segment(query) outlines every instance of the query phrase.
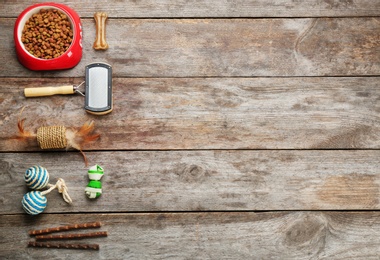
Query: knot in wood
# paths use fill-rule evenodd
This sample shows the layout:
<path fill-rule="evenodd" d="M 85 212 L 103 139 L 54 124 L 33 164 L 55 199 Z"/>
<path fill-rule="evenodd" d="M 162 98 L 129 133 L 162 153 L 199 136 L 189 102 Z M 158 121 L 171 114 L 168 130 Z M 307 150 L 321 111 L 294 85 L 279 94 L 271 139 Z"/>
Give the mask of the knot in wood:
<path fill-rule="evenodd" d="M 66 128 L 63 126 L 50 126 L 46 127 L 40 127 L 37 131 L 37 140 L 41 149 L 66 148 L 67 144 L 66 135 Z"/>

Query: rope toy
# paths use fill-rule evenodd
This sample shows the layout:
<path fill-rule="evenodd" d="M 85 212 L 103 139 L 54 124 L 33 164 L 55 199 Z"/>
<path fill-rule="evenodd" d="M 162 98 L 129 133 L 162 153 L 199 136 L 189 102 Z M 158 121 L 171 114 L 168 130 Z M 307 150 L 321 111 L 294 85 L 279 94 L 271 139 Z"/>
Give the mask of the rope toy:
<path fill-rule="evenodd" d="M 24 177 L 26 184 L 29 188 L 34 190 L 25 194 L 21 202 L 25 212 L 31 215 L 37 215 L 43 212 L 47 205 L 47 198 L 44 196 L 49 193 L 53 190 L 57 188 L 59 193 L 61 193 L 65 202 L 71 204 L 72 200 L 68 193 L 68 189 L 65 182 L 62 178 L 58 178 L 58 179 L 55 185 L 49 184 L 49 174 L 47 170 L 43 167 L 39 166 L 33 166 L 26 170 Z M 42 191 L 38 191 L 45 188 L 49 189 Z"/>
<path fill-rule="evenodd" d="M 47 127 L 42 127 L 38 128 L 36 137 L 39 145 L 41 149 L 63 148 L 66 148 L 67 144 L 66 135 L 66 128 L 63 126 L 51 126 Z"/>
<path fill-rule="evenodd" d="M 67 128 L 64 126 L 45 126 L 39 127 L 35 133 L 25 130 L 24 125 L 25 119 L 18 118 L 18 135 L 11 138 L 23 141 L 32 141 L 42 149 L 61 149 L 63 148 L 67 150 L 73 148 L 80 151 L 84 159 L 85 165 L 88 166 L 88 161 L 86 156 L 82 150 L 82 147 L 88 143 L 96 140 L 101 136 L 98 134 L 91 134 L 94 129 L 94 121 L 86 122 L 79 128 Z"/>
<path fill-rule="evenodd" d="M 102 193 L 102 185 L 101 181 L 100 181 L 104 174 L 104 171 L 102 167 L 98 165 L 93 165 L 88 171 L 88 176 L 90 180 L 89 183 L 85 189 L 85 193 L 89 199 L 95 199 L 99 197 Z"/>

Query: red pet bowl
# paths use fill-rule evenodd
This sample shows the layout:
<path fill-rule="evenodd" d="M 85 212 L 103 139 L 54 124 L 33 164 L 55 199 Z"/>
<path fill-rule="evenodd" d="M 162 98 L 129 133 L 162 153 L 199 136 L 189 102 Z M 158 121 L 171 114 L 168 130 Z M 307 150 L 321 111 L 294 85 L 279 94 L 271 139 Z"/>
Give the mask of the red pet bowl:
<path fill-rule="evenodd" d="M 82 57 L 82 28 L 80 18 L 76 12 L 70 8 L 62 4 L 47 2 L 33 5 L 25 9 L 17 18 L 14 29 L 14 39 L 17 57 L 20 63 L 30 70 L 53 70 L 68 69 L 77 65 L 80 61 Z M 71 43 L 67 50 L 59 57 L 48 59 L 44 59 L 36 57 L 29 53 L 21 40 L 22 32 L 25 24 L 31 16 L 39 12 L 42 9 L 57 9 L 66 14 L 69 19 L 73 33 L 73 38 Z"/>

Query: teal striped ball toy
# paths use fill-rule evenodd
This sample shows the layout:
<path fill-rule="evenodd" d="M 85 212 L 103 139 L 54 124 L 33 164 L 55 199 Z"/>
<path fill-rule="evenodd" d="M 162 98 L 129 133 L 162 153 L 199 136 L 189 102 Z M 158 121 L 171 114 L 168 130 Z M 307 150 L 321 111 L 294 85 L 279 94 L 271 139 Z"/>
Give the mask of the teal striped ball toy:
<path fill-rule="evenodd" d="M 39 191 L 32 191 L 25 194 L 22 200 L 22 205 L 25 212 L 31 215 L 37 215 L 43 212 L 47 205 L 47 200 L 45 196 Z"/>
<path fill-rule="evenodd" d="M 24 177 L 26 184 L 30 189 L 37 190 L 45 188 L 48 184 L 49 180 L 49 174 L 47 170 L 43 167 L 39 166 L 33 166 L 26 170 Z"/>

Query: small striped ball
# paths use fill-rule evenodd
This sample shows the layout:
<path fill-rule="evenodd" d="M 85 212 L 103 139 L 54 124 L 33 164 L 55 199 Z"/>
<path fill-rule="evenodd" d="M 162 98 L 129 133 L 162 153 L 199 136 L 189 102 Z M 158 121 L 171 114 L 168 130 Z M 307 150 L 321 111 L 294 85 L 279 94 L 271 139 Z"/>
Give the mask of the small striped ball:
<path fill-rule="evenodd" d="M 31 215 L 37 215 L 43 212 L 46 207 L 47 203 L 47 198 L 43 195 L 42 195 L 40 191 L 31 191 L 24 195 L 23 199 L 22 200 L 22 205 L 25 212 Z"/>
<path fill-rule="evenodd" d="M 45 188 L 48 184 L 49 180 L 49 174 L 47 170 L 43 167 L 39 166 L 33 166 L 26 170 L 24 177 L 27 186 L 32 189 L 41 189 Z"/>

